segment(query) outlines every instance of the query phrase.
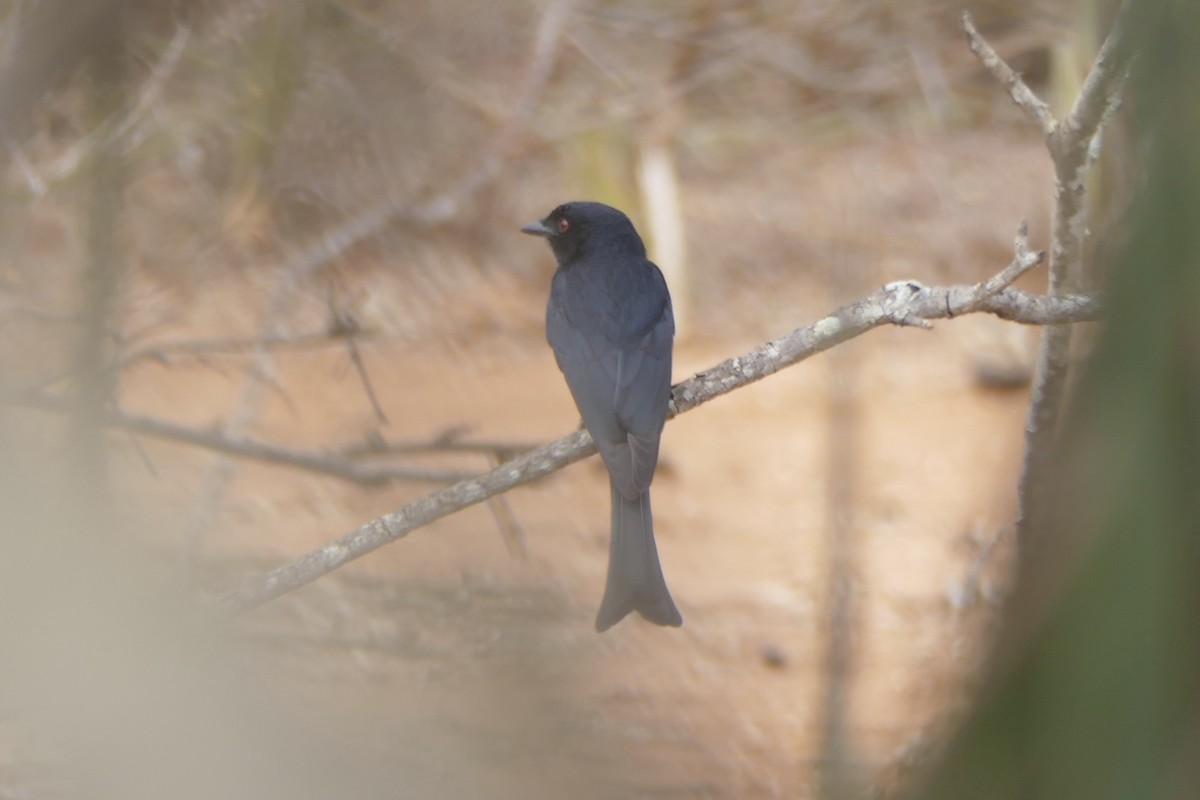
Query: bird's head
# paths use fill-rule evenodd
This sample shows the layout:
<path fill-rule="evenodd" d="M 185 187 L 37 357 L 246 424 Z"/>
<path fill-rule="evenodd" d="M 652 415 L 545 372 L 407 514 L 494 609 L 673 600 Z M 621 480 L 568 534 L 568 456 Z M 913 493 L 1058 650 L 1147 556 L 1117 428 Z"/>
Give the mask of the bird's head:
<path fill-rule="evenodd" d="M 598 202 L 572 201 L 558 206 L 544 218 L 522 227 L 522 232 L 547 238 L 560 267 L 568 265 L 580 257 L 592 252 L 602 252 L 607 254 L 645 257 L 645 249 L 641 239 L 629 218 L 620 210 Z"/>

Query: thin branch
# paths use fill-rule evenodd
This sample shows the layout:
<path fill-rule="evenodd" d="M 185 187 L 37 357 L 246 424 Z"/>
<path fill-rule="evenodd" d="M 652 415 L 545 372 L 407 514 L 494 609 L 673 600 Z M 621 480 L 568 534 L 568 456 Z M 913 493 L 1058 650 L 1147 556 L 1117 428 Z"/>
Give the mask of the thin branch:
<path fill-rule="evenodd" d="M 335 324 L 326 329 L 311 333 L 273 335 L 257 339 L 250 337 L 218 337 L 176 340 L 146 345 L 124 353 L 107 369 L 114 374 L 142 361 L 154 361 L 168 366 L 185 356 L 213 367 L 211 360 L 213 356 L 243 354 L 259 346 L 268 349 L 302 349 L 326 346 L 339 346 L 353 338 L 355 343 L 371 337 L 369 333 L 360 328 L 353 330 Z M 72 376 L 71 369 L 64 369 L 40 379 L 37 383 L 18 391 L 8 391 L 9 396 L 34 397 L 47 388 Z M 60 321 L 79 323 L 74 316 L 68 318 L 64 315 Z"/>
<path fill-rule="evenodd" d="M 364 360 L 357 343 L 357 336 L 363 331 L 363 327 L 352 311 L 340 303 L 335 291 L 331 285 L 327 299 L 328 310 L 331 318 L 330 335 L 344 338 L 350 358 L 378 421 L 386 425 L 389 421 L 376 393 Z"/>
<path fill-rule="evenodd" d="M 995 294 L 988 296 L 977 286 L 925 287 L 914 281 L 901 281 L 890 284 L 816 322 L 723 363 L 673 387 L 670 416 L 684 413 L 710 400 L 761 379 L 877 327 L 891 324 L 907 325 L 971 313 L 993 311 L 992 306 L 1003 308 L 1011 316 L 1057 322 L 1074 321 L 1081 307 L 1094 312 L 1100 304 L 1094 298 L 1080 304 L 1063 304 L 1059 298 L 1035 298 L 1038 311 L 1020 307 L 1029 296 L 1005 285 Z M 596 452 L 588 431 L 582 429 L 502 464 L 491 471 L 447 487 L 370 522 L 332 542 L 262 576 L 251 579 L 218 601 L 218 612 L 230 616 L 243 613 L 310 582 L 441 517 L 547 475 Z M 1023 236 L 1019 236 L 1014 262 L 1024 264 L 1029 260 L 1022 254 Z M 1015 278 L 1021 270 L 1009 265 L 1002 274 Z"/>
<path fill-rule="evenodd" d="M 1046 103 L 1031 90 L 1018 73 L 1009 66 L 982 37 L 974 26 L 972 18 L 969 12 L 964 11 L 962 19 L 964 29 L 967 35 L 969 48 L 1001 84 L 1005 86 L 1014 102 L 1038 127 L 1047 140 L 1054 134 L 1058 124 Z"/>
<path fill-rule="evenodd" d="M 967 13 L 963 19 L 971 49 L 1041 129 L 1055 170 L 1055 206 L 1049 269 L 1048 292 L 1052 298 L 1073 293 L 1081 283 L 1087 222 L 1086 177 L 1095 158 L 1092 149 L 1100 124 L 1110 117 L 1128 74 L 1133 53 L 1127 33 L 1131 1 L 1124 1 L 1066 120 L 1056 121 L 1046 106 L 996 54 L 975 29 Z M 1046 327 L 1041 338 L 1026 425 L 1026 447 L 1019 486 L 1018 541 L 1025 541 L 1035 524 L 1068 385 L 1072 329 L 1068 324 Z"/>
<path fill-rule="evenodd" d="M 1004 270 L 977 286 L 970 299 L 974 303 L 995 295 L 1014 283 L 1017 279 L 1042 261 L 1044 253 L 1029 250 L 1028 239 L 1028 221 L 1023 219 L 1019 225 L 1014 242 L 1014 259 Z"/>
<path fill-rule="evenodd" d="M 340 346 L 350 332 L 329 328 L 319 331 L 294 334 L 280 334 L 261 337 L 217 337 L 167 341 L 156 344 L 149 344 L 127 352 L 115 363 L 114 370 L 120 370 L 140 361 L 151 360 L 168 364 L 181 355 L 201 359 L 212 356 L 244 353 L 259 347 L 270 349 L 301 349 L 322 346 Z M 360 339 L 365 335 L 361 330 L 353 334 Z"/>
<path fill-rule="evenodd" d="M 344 457 L 351 458 L 436 452 L 453 452 L 490 454 L 503 461 L 535 449 L 538 445 L 534 443 L 496 440 L 477 440 L 465 441 L 461 438 L 470 431 L 466 425 L 454 425 L 428 439 L 389 442 L 373 434 L 363 443 L 339 451 Z"/>
<path fill-rule="evenodd" d="M 1133 52 L 1127 31 L 1131 6 L 1130 0 L 1125 0 L 1115 15 L 1111 28 L 1094 61 L 1075 102 L 1062 127 L 1071 133 L 1066 135 L 1086 141 L 1090 141 L 1111 109 L 1115 104 L 1128 75 Z"/>
<path fill-rule="evenodd" d="M 431 483 L 454 483 L 471 477 L 474 473 L 457 470 L 439 470 L 400 465 L 378 465 L 350 459 L 344 455 L 318 452 L 286 447 L 217 429 L 203 430 L 155 417 L 110 409 L 102 413 L 97 423 L 103 426 L 208 449 L 228 455 L 296 468 L 313 473 L 332 476 L 361 485 L 372 486 L 404 481 Z M 39 395 L 16 401 L 19 405 L 37 410 L 64 411 L 69 407 L 66 398 L 52 395 Z"/>
<path fill-rule="evenodd" d="M 497 525 L 502 539 L 511 557 L 524 561 L 528 561 L 529 555 L 524 528 L 521 524 L 504 494 L 498 494 L 488 499 L 487 504 Z M 493 468 L 502 463 L 503 459 L 493 455 L 490 460 Z"/>
<path fill-rule="evenodd" d="M 218 603 L 218 612 L 231 616 L 251 610 L 283 594 L 311 582 L 341 566 L 440 518 L 517 486 L 542 478 L 595 452 L 594 444 L 586 430 L 580 430 L 481 475 L 458 483 L 420 499 L 394 512 L 372 521 L 335 541 L 263 576 L 245 583 Z"/>
<path fill-rule="evenodd" d="M 467 431 L 466 426 L 457 426 L 425 440 L 389 442 L 373 437 L 364 443 L 326 451 L 316 452 L 287 447 L 247 437 L 235 437 L 216 429 L 199 429 L 151 416 L 109 409 L 96 422 L 102 426 L 213 450 L 236 456 L 293 467 L 346 480 L 361 485 L 380 485 L 400 481 L 451 483 L 470 477 L 473 473 L 449 470 L 435 470 L 395 465 L 367 466 L 360 463 L 363 459 L 378 456 L 413 455 L 427 453 L 452 453 L 491 456 L 494 465 L 535 449 L 538 445 L 532 443 L 482 440 L 461 441 L 457 438 Z M 2 401 L 12 406 L 44 411 L 67 412 L 71 407 L 66 396 L 46 393 L 37 388 L 5 393 Z"/>
<path fill-rule="evenodd" d="M 28 163 L 19 145 L 10 141 L 8 145 L 26 177 L 28 187 L 34 196 L 39 197 L 45 194 L 49 185 L 60 183 L 74 175 L 93 155 L 98 149 L 123 139 L 135 129 L 160 97 L 167 81 L 179 63 L 190 35 L 190 26 L 181 23 L 177 28 L 163 55 L 152 69 L 150 75 L 141 88 L 134 106 L 121 118 L 111 117 L 83 137 L 47 169 L 44 176 L 38 175 Z"/>
<path fill-rule="evenodd" d="M 351 360 L 363 386 L 377 420 L 386 425 L 389 421 L 375 391 L 354 335 L 350 335 L 345 339 Z"/>

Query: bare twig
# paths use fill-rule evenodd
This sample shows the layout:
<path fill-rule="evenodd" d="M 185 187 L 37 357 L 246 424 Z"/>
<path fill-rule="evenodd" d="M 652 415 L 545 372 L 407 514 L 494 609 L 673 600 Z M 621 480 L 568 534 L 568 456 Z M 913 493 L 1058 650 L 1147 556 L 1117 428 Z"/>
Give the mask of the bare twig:
<path fill-rule="evenodd" d="M 473 473 L 457 470 L 439 470 L 403 465 L 379 465 L 353 460 L 341 454 L 317 452 L 282 446 L 245 436 L 235 436 L 226 429 L 203 430 L 151 416 L 107 409 L 98 418 L 99 425 L 204 448 L 227 455 L 287 466 L 319 474 L 328 475 L 362 485 L 379 485 L 401 481 L 433 483 L 452 483 L 469 478 Z M 69 407 L 66 398 L 52 395 L 38 395 L 17 401 L 19 405 L 40 410 L 63 411 Z"/>
<path fill-rule="evenodd" d="M 1021 220 L 1014 242 L 1014 259 L 1004 270 L 980 284 L 977 284 L 971 298 L 971 302 L 979 302 L 997 294 L 1012 284 L 1021 276 L 1038 264 L 1044 257 L 1044 253 L 1030 251 L 1028 245 L 1028 220 Z"/>
<path fill-rule="evenodd" d="M 217 451 L 230 455 L 293 467 L 338 478 L 362 485 L 380 485 L 400 481 L 451 483 L 470 477 L 474 473 L 450 470 L 437 470 L 391 464 L 375 467 L 361 462 L 368 456 L 414 455 L 424 453 L 453 453 L 490 456 L 494 465 L 535 449 L 537 445 L 529 443 L 494 441 L 459 441 L 456 437 L 466 430 L 462 427 L 456 427 L 426 440 L 390 443 L 375 439 L 364 444 L 317 452 L 287 447 L 249 437 L 235 437 L 222 430 L 195 428 L 155 417 L 110 409 L 98 416 L 98 425 Z M 44 393 L 41 388 L 6 394 L 3 401 L 13 406 L 53 412 L 69 412 L 72 407 L 66 396 Z"/>
<path fill-rule="evenodd" d="M 1126 29 L 1129 24 L 1130 0 L 1125 0 L 1115 17 L 1110 30 L 1097 55 L 1075 102 L 1062 127 L 1081 138 L 1089 141 L 1099 129 L 1106 115 L 1116 103 L 1127 77 L 1133 54 Z"/>
<path fill-rule="evenodd" d="M 330 316 L 332 320 L 330 335 L 344 337 L 349 356 L 371 405 L 377 419 L 385 425 L 389 422 L 376 393 L 357 342 L 357 337 L 364 329 L 351 310 L 339 303 L 336 294 L 331 286 L 327 300 Z"/>
<path fill-rule="evenodd" d="M 355 337 L 351 335 L 346 338 L 346 343 L 351 360 L 359 377 L 377 419 L 386 425 L 389 421 L 375 392 Z"/>
<path fill-rule="evenodd" d="M 487 503 L 505 544 L 510 556 L 525 561 L 529 557 L 524 528 L 516 516 L 506 498 L 502 493 L 488 499 Z M 502 463 L 503 459 L 493 455 L 491 459 L 491 464 L 493 468 Z"/>
<path fill-rule="evenodd" d="M 537 443 L 491 440 L 478 440 L 464 441 L 462 437 L 471 429 L 464 425 L 454 425 L 428 439 L 389 442 L 373 434 L 364 443 L 340 450 L 343 456 L 350 458 L 435 452 L 454 452 L 491 454 L 501 461 L 509 460 L 515 456 L 536 449 Z"/>
<path fill-rule="evenodd" d="M 1012 68 L 1000 58 L 993 48 L 984 40 L 975 27 L 970 12 L 963 12 L 963 26 L 968 38 L 968 45 L 971 50 L 1000 83 L 1006 87 L 1015 104 L 1036 124 L 1047 139 L 1054 133 L 1057 124 L 1047 104 L 1038 97 Z"/>
<path fill-rule="evenodd" d="M 44 175 L 37 174 L 27 162 L 19 145 L 10 141 L 7 145 L 20 166 L 32 195 L 41 197 L 50 185 L 64 181 L 74 175 L 93 155 L 100 148 L 125 139 L 141 122 L 148 111 L 159 98 L 168 79 L 180 61 L 190 34 L 190 27 L 184 24 L 179 26 L 163 54 L 140 89 L 134 107 L 121 117 L 111 116 L 82 138 L 46 169 Z"/>
<path fill-rule="evenodd" d="M 962 21 L 972 50 L 1013 96 L 1014 101 L 1031 116 L 1043 134 L 1055 171 L 1055 206 L 1049 270 L 1048 293 L 1052 297 L 1070 294 L 1080 285 L 1087 222 L 1086 177 L 1094 158 L 1091 151 L 1100 124 L 1110 116 L 1128 74 L 1132 53 L 1126 32 L 1131 3 L 1126 0 L 1117 14 L 1112 27 L 1067 118 L 1062 121 L 1056 120 L 1047 108 L 981 37 L 966 13 Z M 1026 447 L 1019 488 L 1018 541 L 1025 541 L 1037 515 L 1068 382 L 1072 328 L 1068 325 L 1052 325 L 1042 332 L 1026 428 Z"/>
<path fill-rule="evenodd" d="M 914 281 L 894 282 L 812 324 L 720 364 L 674 387 L 670 415 L 674 416 L 769 375 L 877 327 L 891 324 L 902 325 L 978 312 L 1002 312 L 1010 318 L 1039 323 L 1075 321 L 1098 313 L 1101 304 L 1092 297 L 1077 303 L 1064 303 L 1062 298 L 1033 298 L 1006 285 L 993 295 L 985 295 L 977 286 L 925 287 Z M 340 538 L 262 576 L 249 580 L 218 602 L 219 612 L 228 616 L 243 613 L 310 582 L 422 526 L 512 488 L 541 478 L 596 452 L 588 431 L 579 430 L 505 463 L 487 473 L 447 487 L 370 522 Z M 1028 258 L 1022 255 L 1023 237 L 1019 237 L 1014 262 L 1026 263 Z M 1004 271 L 1016 278 L 1011 264 Z"/>
<path fill-rule="evenodd" d="M 156 344 L 149 344 L 127 352 L 116 362 L 115 369 L 119 370 L 141 361 L 150 360 L 168 364 L 182 356 L 204 359 L 212 356 L 245 353 L 259 347 L 270 349 L 301 349 L 322 346 L 340 346 L 349 333 L 339 330 L 324 329 L 319 331 L 293 334 L 277 334 L 259 338 L 251 337 L 219 337 L 166 341 Z M 365 333 L 358 331 L 355 336 L 362 339 Z"/>

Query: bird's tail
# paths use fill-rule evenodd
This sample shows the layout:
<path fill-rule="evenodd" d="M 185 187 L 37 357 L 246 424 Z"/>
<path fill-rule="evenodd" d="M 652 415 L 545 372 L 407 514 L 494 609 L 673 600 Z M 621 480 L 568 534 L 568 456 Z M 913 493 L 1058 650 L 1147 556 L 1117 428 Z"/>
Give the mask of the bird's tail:
<path fill-rule="evenodd" d="M 679 627 L 683 620 L 670 594 L 663 575 L 654 538 L 649 491 L 632 500 L 626 499 L 614 485 L 611 489 L 612 499 L 612 524 L 608 576 L 604 595 L 595 625 L 597 632 L 603 632 L 635 610 L 654 624 Z"/>

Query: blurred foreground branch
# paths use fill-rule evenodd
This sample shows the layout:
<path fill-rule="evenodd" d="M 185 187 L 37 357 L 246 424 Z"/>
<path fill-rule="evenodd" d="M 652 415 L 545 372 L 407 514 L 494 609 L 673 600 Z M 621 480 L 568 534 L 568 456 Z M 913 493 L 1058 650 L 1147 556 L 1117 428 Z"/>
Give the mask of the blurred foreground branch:
<path fill-rule="evenodd" d="M 1083 270 L 1084 239 L 1087 231 L 1087 200 L 1086 177 L 1094 159 L 1092 149 L 1102 122 L 1113 112 L 1127 78 L 1133 53 L 1127 34 L 1130 0 L 1125 0 L 1069 114 L 1061 120 L 1055 118 L 1049 108 L 999 56 L 977 31 L 968 12 L 962 20 L 970 48 L 998 81 L 1008 88 L 1013 100 L 1041 131 L 1055 170 L 1055 206 L 1049 269 L 1048 295 L 1057 296 L 1077 291 Z M 1070 325 L 1047 326 L 1041 340 L 1026 427 L 1026 446 L 1019 487 L 1018 541 L 1024 543 L 1040 515 L 1050 458 L 1067 389 L 1072 331 Z"/>
<path fill-rule="evenodd" d="M 1200 469 L 1196 468 L 1200 433 L 1200 315 L 1200 229 L 1195 220 L 1200 201 L 1200 120 L 1193 97 L 1200 75 L 1200 50 L 1193 46 L 1200 27 L 1200 4 L 1139 2 L 1129 21 L 1139 54 L 1130 94 L 1136 148 L 1144 173 L 1132 205 L 1126 239 L 1105 265 L 1111 288 L 1107 323 L 1072 394 L 1048 474 L 1054 501 L 1041 504 L 1030 539 L 1022 544 L 1016 584 L 1009 593 L 986 679 L 976 690 L 977 707 L 957 728 L 943 755 L 908 797 L 924 800 L 1096 800 L 1100 798 L 1200 798 L 1200 646 L 1200 584 L 1195 575 L 1200 556 Z"/>
<path fill-rule="evenodd" d="M 126 172 L 117 150 L 119 139 L 112 139 L 97 147 L 88 158 L 91 188 L 88 203 L 85 265 L 81 277 L 84 289 L 79 328 L 71 365 L 74 390 L 68 440 L 77 457 L 72 460 L 85 507 L 97 512 L 103 507 L 107 471 L 99 416 L 113 391 L 112 377 L 104 368 L 107 345 L 106 331 L 117 301 L 122 263 L 118 229 Z M 123 104 L 126 88 L 126 70 L 120 55 L 111 50 L 101 50 L 89 56 L 88 63 L 94 74 L 94 82 L 88 94 L 89 116 L 97 121 L 109 117 Z"/>
<path fill-rule="evenodd" d="M 973 285 L 926 287 L 915 281 L 894 281 L 862 299 L 841 308 L 817 322 L 722 363 L 674 387 L 671 416 L 682 413 L 883 325 L 931 327 L 930 320 L 951 318 L 971 313 L 988 313 L 1026 324 L 1049 324 L 1098 319 L 1103 308 L 1099 298 L 1084 296 L 1053 297 L 1029 295 L 1010 284 L 1044 259 L 1044 253 L 1029 250 L 1024 223 L 1017 234 L 1013 261 L 992 279 Z M 518 457 L 482 475 L 455 484 L 389 513 L 290 563 L 248 581 L 218 601 L 218 612 L 229 616 L 245 612 L 316 579 L 424 525 L 513 488 L 544 477 L 595 452 L 589 433 L 582 429 Z"/>

